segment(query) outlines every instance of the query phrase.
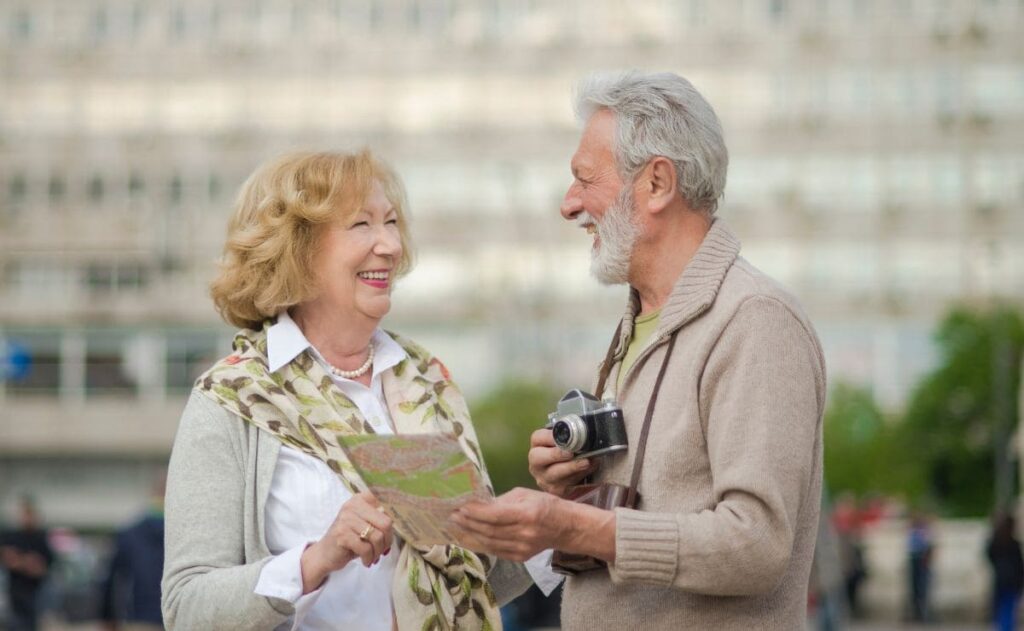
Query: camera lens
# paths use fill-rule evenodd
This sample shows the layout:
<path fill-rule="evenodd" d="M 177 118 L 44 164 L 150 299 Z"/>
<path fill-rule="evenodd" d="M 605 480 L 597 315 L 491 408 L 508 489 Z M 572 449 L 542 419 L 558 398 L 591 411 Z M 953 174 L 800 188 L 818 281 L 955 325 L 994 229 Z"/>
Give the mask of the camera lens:
<path fill-rule="evenodd" d="M 571 438 L 571 430 L 567 422 L 560 420 L 553 425 L 553 436 L 556 444 L 561 446 L 567 444 Z"/>
<path fill-rule="evenodd" d="M 574 453 L 580 453 L 583 449 L 587 442 L 587 427 L 585 423 L 578 415 L 573 414 L 569 414 L 560 418 L 552 424 L 552 431 L 554 440 L 557 446 L 564 450 Z"/>

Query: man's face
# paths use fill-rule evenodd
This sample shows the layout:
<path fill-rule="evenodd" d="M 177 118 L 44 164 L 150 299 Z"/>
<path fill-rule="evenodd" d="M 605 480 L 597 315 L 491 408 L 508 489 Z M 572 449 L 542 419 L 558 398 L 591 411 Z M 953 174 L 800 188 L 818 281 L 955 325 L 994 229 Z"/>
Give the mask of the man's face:
<path fill-rule="evenodd" d="M 635 204 L 631 185 L 623 183 L 615 167 L 613 151 L 614 118 L 611 112 L 600 109 L 587 123 L 578 148 L 571 161 L 571 167 L 574 179 L 566 194 L 561 207 L 561 215 L 595 235 L 591 253 L 591 272 L 602 284 L 618 284 L 628 282 L 630 261 L 639 231 L 635 221 Z"/>

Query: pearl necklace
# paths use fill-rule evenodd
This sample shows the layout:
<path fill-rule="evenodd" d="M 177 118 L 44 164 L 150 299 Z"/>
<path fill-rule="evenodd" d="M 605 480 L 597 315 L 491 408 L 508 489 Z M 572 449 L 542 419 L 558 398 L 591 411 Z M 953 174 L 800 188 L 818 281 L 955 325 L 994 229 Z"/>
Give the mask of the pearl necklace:
<path fill-rule="evenodd" d="M 365 362 L 359 367 L 353 370 L 342 370 L 332 365 L 324 359 L 331 373 L 338 377 L 349 379 L 353 379 L 361 376 L 367 372 L 372 365 L 374 357 L 374 347 L 370 343 L 369 348 L 368 356 Z"/>

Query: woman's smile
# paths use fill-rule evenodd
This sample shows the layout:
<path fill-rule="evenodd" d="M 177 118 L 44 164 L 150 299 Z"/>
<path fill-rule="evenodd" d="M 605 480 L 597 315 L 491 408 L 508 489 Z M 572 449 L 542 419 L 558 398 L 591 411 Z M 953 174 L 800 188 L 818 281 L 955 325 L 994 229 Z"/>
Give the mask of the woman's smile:
<path fill-rule="evenodd" d="M 390 274 L 390 270 L 384 269 L 378 270 L 370 270 L 358 272 L 357 275 L 361 282 L 374 288 L 387 289 L 389 286 Z"/>

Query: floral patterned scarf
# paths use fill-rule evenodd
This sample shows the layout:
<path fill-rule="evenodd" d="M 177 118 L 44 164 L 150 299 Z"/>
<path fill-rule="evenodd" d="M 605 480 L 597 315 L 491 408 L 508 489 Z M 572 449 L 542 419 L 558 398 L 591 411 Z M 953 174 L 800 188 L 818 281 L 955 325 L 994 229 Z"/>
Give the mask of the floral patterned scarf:
<path fill-rule="evenodd" d="M 306 350 L 276 372 L 268 371 L 267 340 L 268 320 L 260 331 L 245 329 L 236 334 L 233 354 L 218 362 L 196 382 L 199 390 L 242 419 L 276 436 L 285 444 L 323 461 L 335 472 L 352 494 L 367 489 L 347 458 L 336 437 L 375 432 L 354 403 L 344 395 L 324 369 Z M 501 630 L 501 623 L 496 598 L 486 578 L 494 560 L 453 545 L 437 545 L 424 548 L 402 543 L 392 586 L 392 598 L 399 630 Z M 442 363 L 413 342 L 391 334 L 408 356 L 382 375 L 382 384 L 389 411 L 397 433 L 445 432 L 456 436 L 470 460 L 487 477 L 465 401 Z"/>

